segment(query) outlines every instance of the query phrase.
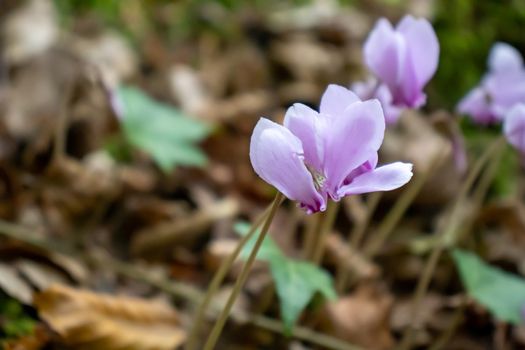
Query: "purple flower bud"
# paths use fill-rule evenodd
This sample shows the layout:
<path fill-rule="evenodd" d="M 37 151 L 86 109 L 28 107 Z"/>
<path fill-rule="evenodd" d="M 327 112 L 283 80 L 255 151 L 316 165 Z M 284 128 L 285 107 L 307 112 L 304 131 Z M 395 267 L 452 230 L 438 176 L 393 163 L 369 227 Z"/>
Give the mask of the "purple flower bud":
<path fill-rule="evenodd" d="M 506 114 L 516 103 L 525 102 L 525 69 L 521 55 L 516 49 L 509 45 L 504 43 L 496 43 L 492 48 L 489 55 L 488 62 L 489 71 L 483 78 L 478 86 L 471 90 L 459 103 L 457 108 L 459 113 L 466 114 L 470 116 L 474 122 L 485 125 L 501 121 Z"/>
<path fill-rule="evenodd" d="M 385 128 L 385 121 L 379 100 L 361 101 L 356 95 L 346 88 L 335 85 L 329 85 L 322 98 L 319 112 L 298 103 L 289 108 L 286 114 L 283 126 L 264 118 L 259 120 L 252 134 L 250 148 L 250 159 L 255 172 L 264 180 L 275 187 L 287 197 L 298 202 L 309 213 L 324 211 L 329 197 L 336 201 L 347 195 L 379 191 L 393 190 L 407 183 L 412 175 L 412 164 L 397 162 L 377 168 L 377 152 L 383 140 Z"/>
<path fill-rule="evenodd" d="M 525 154 L 525 104 L 519 103 L 514 106 L 506 115 L 503 122 L 503 130 L 506 137 L 509 143 L 519 150 L 523 154 Z"/>
<path fill-rule="evenodd" d="M 437 68 L 439 57 L 439 44 L 435 33 L 429 22 L 425 19 L 416 19 L 411 16 L 405 16 L 394 30 L 389 20 L 379 19 L 366 41 L 364 47 L 365 61 L 369 68 L 390 90 L 393 105 L 415 108 L 422 106 L 426 101 L 426 96 L 422 90 L 434 74 Z"/>

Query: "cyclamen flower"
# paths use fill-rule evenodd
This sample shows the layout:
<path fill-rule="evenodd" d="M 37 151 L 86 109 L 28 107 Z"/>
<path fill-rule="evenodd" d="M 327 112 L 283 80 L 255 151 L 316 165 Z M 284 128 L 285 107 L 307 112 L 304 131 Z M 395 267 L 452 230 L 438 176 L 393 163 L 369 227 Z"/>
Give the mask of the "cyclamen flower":
<path fill-rule="evenodd" d="M 503 130 L 506 137 L 509 143 L 519 150 L 523 154 L 525 154 L 525 104 L 519 103 L 514 106 L 507 114 L 504 119 L 503 126 Z"/>
<path fill-rule="evenodd" d="M 430 23 L 425 19 L 416 19 L 408 14 L 401 21 L 394 29 L 390 22 L 383 18 L 378 21 L 366 41 L 364 47 L 364 56 L 366 64 L 379 80 L 387 86 L 393 99 L 392 103 L 399 107 L 419 108 L 426 102 L 426 96 L 422 90 L 435 73 L 438 65 L 439 55 L 439 43 L 436 35 Z"/>
<path fill-rule="evenodd" d="M 392 96 L 387 86 L 378 82 L 373 77 L 365 81 L 353 83 L 351 86 L 351 91 L 355 93 L 361 100 L 364 100 L 376 98 L 381 104 L 384 113 L 386 124 L 391 125 L 396 124 L 402 111 L 402 108 L 394 105 Z"/>
<path fill-rule="evenodd" d="M 470 91 L 460 102 L 457 108 L 460 113 L 469 115 L 475 122 L 483 125 L 501 121 L 505 115 L 516 103 L 525 102 L 525 69 L 521 55 L 516 49 L 505 43 L 496 43 L 491 49 L 488 60 L 489 72 L 484 76 L 479 85 Z"/>
<path fill-rule="evenodd" d="M 412 164 L 397 162 L 377 168 L 378 156 L 377 152 L 383 140 L 385 128 L 385 122 L 382 109 L 378 100 L 361 101 L 356 95 L 346 88 L 331 84 L 321 98 L 320 113 L 298 102 L 287 110 L 283 126 L 264 118 L 259 120 L 252 134 L 250 148 L 250 159 L 255 172 L 264 180 L 275 187 L 288 198 L 297 201 L 309 214 L 326 209 L 328 197 L 336 201 L 348 195 L 379 191 L 393 190 L 406 184 L 412 176 Z"/>

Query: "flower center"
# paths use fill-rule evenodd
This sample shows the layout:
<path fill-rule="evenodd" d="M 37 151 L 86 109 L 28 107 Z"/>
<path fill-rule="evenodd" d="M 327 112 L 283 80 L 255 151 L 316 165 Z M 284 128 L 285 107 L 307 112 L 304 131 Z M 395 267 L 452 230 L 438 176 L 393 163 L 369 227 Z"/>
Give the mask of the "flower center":
<path fill-rule="evenodd" d="M 307 169 L 310 173 L 312 177 L 314 184 L 315 189 L 320 192 L 323 188 L 326 181 L 326 178 L 324 174 L 316 169 L 310 165 L 306 163 L 305 164 L 305 165 Z"/>

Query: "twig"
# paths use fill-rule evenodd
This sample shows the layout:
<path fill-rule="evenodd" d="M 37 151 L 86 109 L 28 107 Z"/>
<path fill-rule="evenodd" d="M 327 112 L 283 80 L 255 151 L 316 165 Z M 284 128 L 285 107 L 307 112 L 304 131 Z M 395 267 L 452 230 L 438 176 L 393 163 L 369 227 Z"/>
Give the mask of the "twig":
<path fill-rule="evenodd" d="M 58 116 L 57 121 L 54 138 L 53 151 L 51 164 L 56 164 L 65 156 L 66 150 L 66 144 L 68 121 L 69 106 L 72 98 L 75 87 L 75 81 L 70 81 L 66 83 L 66 84 L 64 93 L 62 97 L 62 104 L 61 104 Z"/>
<path fill-rule="evenodd" d="M 230 199 L 225 199 L 215 203 L 192 215 L 182 220 L 177 220 L 173 222 L 162 223 L 152 228 L 145 229 L 138 233 L 136 238 L 132 243 L 131 249 L 134 254 L 141 255 L 146 255 L 152 252 L 159 253 L 159 251 L 165 251 L 166 248 L 172 247 L 174 243 L 190 239 L 195 239 L 199 233 L 205 232 L 208 227 L 215 221 L 221 219 L 235 216 L 239 210 L 239 206 L 236 200 Z"/>
<path fill-rule="evenodd" d="M 204 298 L 204 294 L 201 290 L 183 283 L 171 281 L 165 279 L 154 275 L 140 268 L 135 267 L 107 256 L 103 257 L 99 254 L 96 256 L 84 256 L 65 247 L 34 236 L 31 229 L 26 228 L 0 220 L 0 235 L 25 243 L 44 250 L 69 256 L 72 258 L 80 258 L 101 267 L 108 268 L 119 274 L 142 282 L 150 285 L 174 297 L 184 299 L 194 304 L 200 304 Z M 306 341 L 318 346 L 333 350 L 365 350 L 359 347 L 302 326 L 295 326 L 291 333 L 291 337 Z M 232 318 L 239 321 L 247 322 L 256 326 L 276 333 L 285 334 L 284 325 L 280 321 L 261 315 L 256 315 L 248 313 L 241 313 L 233 312 Z"/>

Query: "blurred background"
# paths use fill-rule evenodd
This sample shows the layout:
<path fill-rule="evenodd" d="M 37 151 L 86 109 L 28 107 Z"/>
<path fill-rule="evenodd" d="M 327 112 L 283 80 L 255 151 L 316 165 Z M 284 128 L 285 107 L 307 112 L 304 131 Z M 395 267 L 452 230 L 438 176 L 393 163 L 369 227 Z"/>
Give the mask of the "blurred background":
<path fill-rule="evenodd" d="M 0 336 L 10 349 L 36 349 L 61 346 L 114 349 L 131 341 L 135 349 L 150 349 L 133 337 L 156 337 L 166 342 L 161 350 L 181 345 L 195 307 L 188 286 L 203 291 L 215 270 L 237 241 L 231 225 L 239 221 L 253 221 L 274 195 L 274 190 L 256 177 L 248 159 L 249 137 L 258 118 L 264 116 L 280 122 L 288 105 L 299 101 L 315 108 L 328 83 L 347 86 L 368 76 L 362 61 L 362 44 L 377 19 L 385 16 L 395 24 L 405 13 L 430 19 L 442 46 L 438 71 L 427 87 L 428 102 L 421 113 L 408 112 L 387 136 L 379 163 L 400 159 L 415 163 L 417 173 L 429 167 L 429 154 L 451 144 L 454 133 L 461 129 L 470 159 L 475 158 L 500 131 L 498 127 L 480 129 L 454 113 L 457 102 L 483 77 L 490 48 L 495 41 L 505 41 L 525 53 L 525 2 L 520 0 L 298 0 L 294 1 L 260 0 L 179 1 L 157 0 L 0 0 L 0 232 Z M 438 228 L 444 209 L 456 195 L 463 174 L 455 168 L 453 154 L 449 154 L 396 228 L 397 238 L 373 259 L 351 260 L 357 280 L 341 292 L 338 306 L 319 311 L 310 308 L 301 325 L 368 349 L 390 349 L 410 321 L 407 301 L 423 266 L 423 256 L 406 245 Z M 522 189 L 518 155 L 509 148 L 504 154 L 488 196 L 495 201 L 481 211 L 473 227 L 506 232 L 494 241 L 490 234 L 474 243 L 498 248 L 487 249 L 492 260 L 514 272 L 523 270 L 520 234 L 525 227 L 521 205 L 504 199 Z M 426 350 L 455 318 L 462 289 L 450 260 L 441 265 L 420 322 L 416 345 Z M 515 349 L 525 347 L 525 329 L 509 330 L 474 306 L 465 313 L 449 349 Z M 303 349 L 331 347 L 286 337 L 266 327 L 238 319 L 228 326 L 219 349 Z M 286 203 L 277 218 L 271 235 L 288 257 L 299 257 L 303 231 L 312 223 L 293 203 Z M 250 279 L 238 308 L 277 319 L 279 311 L 268 273 L 261 266 Z M 337 218 L 333 236 L 345 238 L 365 211 L 360 200 L 348 200 Z M 105 313 L 96 314 L 97 307 L 118 315 L 128 307 L 138 312 L 138 330 L 123 327 L 118 335 L 104 333 L 117 322 Z M 374 229 L 390 209 L 401 191 L 383 196 L 369 226 Z M 342 243 L 333 240 L 323 266 L 334 275 L 339 261 L 353 258 L 337 252 Z M 142 300 L 101 300 L 78 291 L 82 287 L 114 295 L 127 294 Z M 160 287 L 140 274 L 144 272 L 178 284 L 175 292 Z M 167 315 L 146 303 L 154 299 L 174 302 L 173 314 Z M 234 282 L 238 268 L 231 273 L 225 291 Z M 86 341 L 80 334 L 88 334 L 101 343 Z M 72 323 L 91 330 L 81 333 Z M 497 347 L 502 336 L 507 347 Z"/>

